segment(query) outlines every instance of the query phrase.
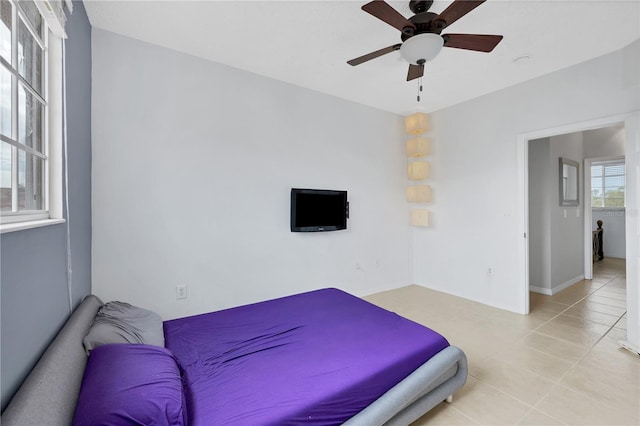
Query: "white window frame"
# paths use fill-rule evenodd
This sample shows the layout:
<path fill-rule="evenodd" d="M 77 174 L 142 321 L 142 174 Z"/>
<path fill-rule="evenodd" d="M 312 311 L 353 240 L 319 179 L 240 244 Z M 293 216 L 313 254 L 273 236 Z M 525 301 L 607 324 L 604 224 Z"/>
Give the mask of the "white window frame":
<path fill-rule="evenodd" d="M 624 199 L 623 206 L 597 206 L 593 204 L 593 194 L 590 194 L 591 200 L 592 209 L 599 210 L 624 210 L 626 206 L 626 174 L 626 165 L 624 157 L 617 158 L 613 158 L 604 160 L 596 161 L 591 162 L 591 169 L 595 166 L 623 165 L 624 169 L 623 177 L 624 181 Z M 602 182 L 596 188 L 602 189 L 603 195 L 603 204 L 605 204 L 605 194 L 604 179 L 606 174 L 603 169 Z M 593 193 L 593 177 L 590 177 L 591 181 L 591 190 Z M 591 175 L 591 170 L 589 174 Z"/>
<path fill-rule="evenodd" d="M 63 96 L 62 86 L 63 72 L 63 58 L 62 39 L 53 34 L 45 16 L 41 16 L 43 20 L 42 39 L 37 36 L 28 19 L 22 19 L 36 41 L 43 49 L 43 87 L 42 94 L 45 101 L 43 131 L 43 152 L 45 156 L 44 166 L 43 203 L 44 210 L 33 211 L 0 212 L 0 233 L 10 232 L 61 223 L 65 221 L 63 217 L 62 188 L 62 160 Z M 12 64 L 17 67 L 17 30 L 18 14 L 23 14 L 15 0 L 8 0 L 12 5 Z M 17 112 L 12 117 L 12 137 L 17 135 Z M 14 105 L 17 98 L 18 84 L 12 84 L 12 104 Z M 0 135 L 0 139 L 12 145 L 13 159 L 18 150 L 13 143 L 4 136 Z M 12 169 L 12 185 L 17 183 L 17 169 L 14 165 Z M 17 202 L 14 195 L 13 206 Z"/>

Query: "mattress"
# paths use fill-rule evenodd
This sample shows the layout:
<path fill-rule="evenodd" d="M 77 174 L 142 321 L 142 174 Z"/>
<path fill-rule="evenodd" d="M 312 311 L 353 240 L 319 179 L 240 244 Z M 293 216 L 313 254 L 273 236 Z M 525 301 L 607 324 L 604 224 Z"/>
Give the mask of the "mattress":
<path fill-rule="evenodd" d="M 212 425 L 339 424 L 354 416 L 440 351 L 450 345 L 444 337 L 430 329 L 336 289 L 324 289 L 250 305 L 164 322 L 165 345 L 177 356 L 182 368 L 189 422 L 194 425 Z"/>

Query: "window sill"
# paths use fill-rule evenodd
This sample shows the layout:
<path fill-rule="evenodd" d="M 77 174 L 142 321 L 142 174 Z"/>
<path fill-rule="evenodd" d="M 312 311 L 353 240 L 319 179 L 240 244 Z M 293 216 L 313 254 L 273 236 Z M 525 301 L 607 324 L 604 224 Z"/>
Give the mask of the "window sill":
<path fill-rule="evenodd" d="M 46 219 L 42 220 L 38 220 L 19 222 L 9 223 L 0 225 L 0 234 L 23 230 L 40 227 L 64 223 L 66 219 Z"/>

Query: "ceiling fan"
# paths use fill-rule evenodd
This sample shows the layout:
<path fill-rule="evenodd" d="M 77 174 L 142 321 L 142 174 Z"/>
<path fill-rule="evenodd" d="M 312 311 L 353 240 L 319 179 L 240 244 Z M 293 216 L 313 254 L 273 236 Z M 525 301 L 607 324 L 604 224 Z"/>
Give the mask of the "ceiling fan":
<path fill-rule="evenodd" d="M 408 5 L 415 15 L 407 19 L 383 0 L 375 0 L 363 5 L 361 9 L 401 31 L 401 38 L 402 42 L 370 53 L 346 62 L 351 65 L 355 66 L 388 53 L 399 50 L 403 58 L 410 64 L 407 76 L 408 81 L 424 76 L 424 64 L 434 58 L 440 51 L 442 47 L 456 48 L 484 52 L 491 52 L 502 39 L 502 35 L 452 34 L 440 35 L 443 30 L 487 0 L 455 0 L 440 15 L 428 11 L 434 0 L 411 0 Z"/>

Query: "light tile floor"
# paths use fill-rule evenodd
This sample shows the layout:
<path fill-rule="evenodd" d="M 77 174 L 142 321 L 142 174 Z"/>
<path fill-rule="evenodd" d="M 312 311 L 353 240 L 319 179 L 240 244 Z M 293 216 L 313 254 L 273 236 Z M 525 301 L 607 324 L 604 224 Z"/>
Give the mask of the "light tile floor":
<path fill-rule="evenodd" d="M 451 343 L 463 349 L 468 357 L 469 373 L 466 385 L 454 395 L 453 404 L 442 403 L 417 421 L 413 425 L 563 425 L 640 425 L 640 357 L 618 347 L 617 341 L 625 339 L 626 327 L 625 260 L 606 259 L 594 264 L 594 279 L 582 281 L 554 296 L 531 293 L 531 313 L 527 317 L 414 285 L 368 296 L 366 300 L 425 325 L 443 334 Z"/>

